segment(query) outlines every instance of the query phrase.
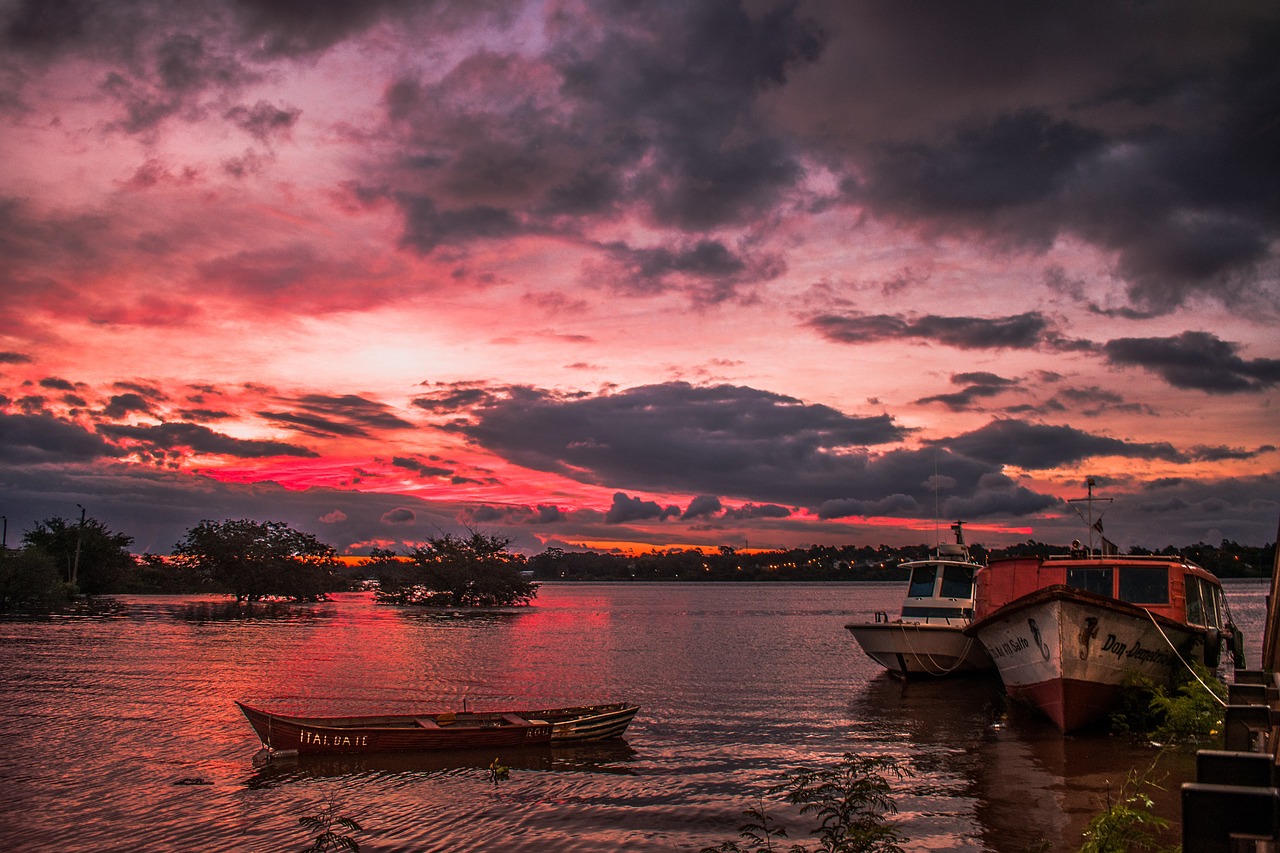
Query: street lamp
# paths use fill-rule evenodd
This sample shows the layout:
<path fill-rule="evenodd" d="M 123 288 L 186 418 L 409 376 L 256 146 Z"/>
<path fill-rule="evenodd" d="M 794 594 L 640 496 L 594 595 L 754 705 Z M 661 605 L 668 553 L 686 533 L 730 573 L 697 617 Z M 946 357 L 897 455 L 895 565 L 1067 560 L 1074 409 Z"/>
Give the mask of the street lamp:
<path fill-rule="evenodd" d="M 76 586 L 80 557 L 83 531 L 85 520 L 85 508 L 81 505 L 77 503 L 77 507 L 81 509 L 81 516 L 79 526 L 77 532 L 76 549 L 71 574 L 70 582 L 72 587 Z"/>

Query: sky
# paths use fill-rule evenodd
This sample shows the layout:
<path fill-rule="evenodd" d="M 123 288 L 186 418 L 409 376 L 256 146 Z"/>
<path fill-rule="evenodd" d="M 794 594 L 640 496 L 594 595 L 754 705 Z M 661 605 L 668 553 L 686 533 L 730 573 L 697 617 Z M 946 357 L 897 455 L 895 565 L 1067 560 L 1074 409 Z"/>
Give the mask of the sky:
<path fill-rule="evenodd" d="M 1085 537 L 1071 504 L 1093 477 L 1106 535 L 1122 547 L 1274 542 L 1280 515 L 1276 413 L 1280 364 L 1280 6 L 1269 2 L 849 2 L 389 0 L 0 0 L 0 503 L 10 547 L 38 520 L 89 515 L 151 553 L 167 553 L 201 519 L 281 520 L 352 555 L 472 530 L 507 537 L 518 551 L 932 544 L 958 519 L 986 546 Z"/>

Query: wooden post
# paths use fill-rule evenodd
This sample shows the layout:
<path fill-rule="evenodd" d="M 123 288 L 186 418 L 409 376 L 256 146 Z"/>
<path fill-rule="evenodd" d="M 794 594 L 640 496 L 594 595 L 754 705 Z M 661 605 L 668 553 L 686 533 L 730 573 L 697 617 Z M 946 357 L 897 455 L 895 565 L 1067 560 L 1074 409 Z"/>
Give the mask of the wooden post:
<path fill-rule="evenodd" d="M 1261 664 L 1263 670 L 1273 673 L 1280 672 L 1280 614 L 1277 614 L 1277 607 L 1280 607 L 1280 528 L 1278 528 L 1276 552 L 1272 570 L 1270 590 L 1266 605 L 1266 618 L 1264 634 L 1263 654 Z"/>

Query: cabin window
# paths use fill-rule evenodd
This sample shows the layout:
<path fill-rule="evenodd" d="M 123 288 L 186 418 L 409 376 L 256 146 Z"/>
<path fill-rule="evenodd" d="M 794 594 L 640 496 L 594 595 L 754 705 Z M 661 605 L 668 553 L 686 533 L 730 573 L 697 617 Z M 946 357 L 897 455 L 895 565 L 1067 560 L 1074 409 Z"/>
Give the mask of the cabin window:
<path fill-rule="evenodd" d="M 1205 625 L 1203 603 L 1201 597 L 1201 589 L 1199 579 L 1191 575 L 1184 575 L 1186 599 L 1186 619 L 1189 624 L 1198 625 Z"/>
<path fill-rule="evenodd" d="M 918 566 L 913 570 L 907 597 L 933 597 L 937 569 L 935 565 Z"/>
<path fill-rule="evenodd" d="M 1074 588 L 1110 597 L 1113 593 L 1113 568 L 1108 567 L 1104 568 L 1072 568 L 1067 571 L 1067 585 Z"/>
<path fill-rule="evenodd" d="M 1201 578 L 1200 581 L 1202 591 L 1201 595 L 1204 606 L 1205 618 L 1205 625 L 1212 627 L 1222 627 L 1222 604 L 1220 599 L 1221 591 Z"/>
<path fill-rule="evenodd" d="M 961 598 L 968 599 L 973 597 L 974 576 L 972 568 L 963 566 L 944 566 L 941 596 L 947 598 Z"/>
<path fill-rule="evenodd" d="M 1167 604 L 1169 600 L 1168 587 L 1168 571 L 1162 567 L 1125 567 L 1120 570 L 1119 585 L 1119 598 L 1124 601 L 1145 604 Z"/>

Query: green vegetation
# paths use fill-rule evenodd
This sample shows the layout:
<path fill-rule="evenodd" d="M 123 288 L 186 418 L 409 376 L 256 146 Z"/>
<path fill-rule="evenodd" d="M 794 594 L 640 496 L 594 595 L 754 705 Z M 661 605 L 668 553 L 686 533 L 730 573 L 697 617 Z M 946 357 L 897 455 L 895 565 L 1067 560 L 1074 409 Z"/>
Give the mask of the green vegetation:
<path fill-rule="evenodd" d="M 53 559 L 45 552 L 32 548 L 20 550 L 7 550 L 0 554 L 0 612 L 49 612 L 67 600 L 67 591 Z"/>
<path fill-rule="evenodd" d="M 427 605 L 454 607 L 484 607 L 526 605 L 536 596 L 538 584 L 523 578 L 524 557 L 509 551 L 510 539 L 473 532 L 467 537 L 444 535 L 428 539 L 428 545 L 412 549 L 404 560 L 387 551 L 378 552 L 363 566 L 378 575 L 379 587 L 375 594 L 376 600 L 383 603 Z"/>
<path fill-rule="evenodd" d="M 554 547 L 530 558 L 527 565 L 537 580 L 625 581 L 818 581 L 829 582 L 906 580 L 907 573 L 898 567 L 902 562 L 926 558 L 933 548 L 922 544 L 895 548 L 887 546 L 813 546 L 782 551 L 749 551 L 721 545 L 714 553 L 685 549 L 672 549 L 637 555 L 590 552 L 568 552 Z M 1220 549 L 1202 543 L 1182 548 L 1169 547 L 1157 553 L 1185 556 L 1223 577 L 1268 577 L 1274 556 L 1274 544 L 1253 548 L 1224 540 Z M 978 563 L 1008 557 L 1067 555 L 1069 548 L 1031 541 L 993 550 L 976 543 L 969 548 Z M 1130 553 L 1147 554 L 1154 553 L 1136 547 Z"/>
<path fill-rule="evenodd" d="M 311 844 L 304 849 L 304 853 L 323 853 L 323 851 L 337 851 L 346 850 L 352 853 L 359 853 L 360 847 L 357 841 L 348 835 L 338 833 L 334 827 L 356 832 L 364 831 L 354 819 L 338 816 L 336 803 L 329 801 L 322 807 L 317 815 L 299 818 L 299 824 L 310 833 L 317 833 Z"/>
<path fill-rule="evenodd" d="M 1201 741 L 1221 732 L 1223 721 L 1223 704 L 1227 696 L 1227 688 L 1204 665 L 1192 662 L 1194 674 L 1179 668 L 1171 685 L 1157 684 L 1145 676 L 1130 675 L 1123 686 L 1120 704 L 1111 716 L 1112 731 L 1131 734 L 1163 743 L 1183 743 Z"/>
<path fill-rule="evenodd" d="M 816 816 L 819 824 L 808 833 L 817 839 L 817 848 L 796 842 L 787 849 L 788 853 L 901 853 L 900 843 L 904 840 L 888 816 L 896 813 L 888 776 L 902 780 L 911 774 L 897 758 L 846 753 L 835 767 L 798 773 L 768 791 L 770 795 L 784 795 L 787 802 L 800 808 L 802 814 Z M 739 830 L 742 841 L 727 841 L 717 846 L 704 848 L 702 853 L 754 853 L 781 850 L 780 841 L 787 837 L 787 829 L 767 814 L 762 797 L 759 804 L 743 812 L 748 821 Z"/>
<path fill-rule="evenodd" d="M 23 536 L 24 547 L 42 552 L 49 557 L 75 592 L 91 595 L 102 594 L 120 590 L 126 584 L 128 575 L 135 568 L 135 561 L 128 549 L 133 541 L 132 537 L 110 531 L 104 524 L 93 518 L 86 518 L 82 521 L 57 518 L 49 518 L 37 524 Z"/>
<path fill-rule="evenodd" d="M 187 536 L 175 546 L 175 563 L 208 580 L 212 586 L 229 591 L 237 601 L 257 601 L 269 596 L 277 596 L 298 601 L 315 601 L 334 587 L 329 575 L 339 566 L 334 549 L 312 535 L 294 530 L 281 522 L 256 522 L 248 520 L 230 520 L 219 523 L 206 520 L 188 531 Z"/>
<path fill-rule="evenodd" d="M 1142 775 L 1131 770 L 1115 799 L 1108 791 L 1103 810 L 1093 817 L 1084 833 L 1084 842 L 1079 853 L 1125 853 L 1137 850 L 1177 850 L 1177 846 L 1163 847 L 1158 843 L 1161 835 L 1169 826 L 1169 822 L 1152 813 L 1153 801 L 1146 792 L 1148 788 L 1159 788 L 1150 778 L 1155 767 L 1155 763 Z"/>
<path fill-rule="evenodd" d="M 635 555 L 549 548 L 529 558 L 510 551 L 511 539 L 469 531 L 467 536 L 442 534 L 404 553 L 376 549 L 360 564 L 342 564 L 332 547 L 279 521 L 202 521 L 174 546 L 174 556 L 129 553 L 132 537 L 108 529 L 101 521 L 83 516 L 78 519 L 48 518 L 24 534 L 22 548 L 0 552 L 0 612 L 49 612 L 82 595 L 228 593 L 240 604 L 269 598 L 313 602 L 329 592 L 360 588 L 370 577 L 380 580 L 379 601 L 461 607 L 527 604 L 536 596 L 538 581 L 901 581 L 907 577 L 900 563 L 927 557 L 932 546 L 814 546 L 786 550 L 754 551 L 723 545 L 712 552 L 678 548 Z M 1217 547 L 1201 543 L 1181 548 L 1167 547 L 1158 554 L 1182 554 L 1223 577 L 1267 577 L 1276 546 L 1249 547 L 1225 540 Z M 969 547 L 978 562 L 1004 557 L 1066 554 L 1068 549 L 1031 541 L 989 551 L 978 543 Z M 1154 553 L 1135 547 L 1131 554 Z"/>

